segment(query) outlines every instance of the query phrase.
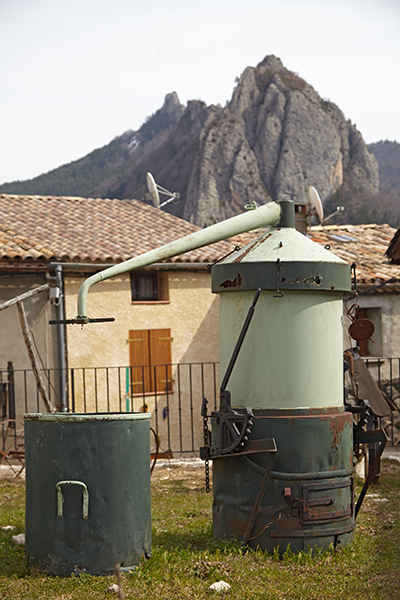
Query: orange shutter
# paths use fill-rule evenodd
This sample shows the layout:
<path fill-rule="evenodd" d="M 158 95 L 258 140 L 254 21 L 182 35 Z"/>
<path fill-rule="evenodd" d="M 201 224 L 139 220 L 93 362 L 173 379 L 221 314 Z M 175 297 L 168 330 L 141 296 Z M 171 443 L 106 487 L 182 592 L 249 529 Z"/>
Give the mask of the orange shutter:
<path fill-rule="evenodd" d="M 156 366 L 151 368 L 151 378 L 153 390 L 159 392 L 172 390 L 171 348 L 171 329 L 156 329 L 154 330 L 149 330 L 150 350 L 150 364 Z"/>
<path fill-rule="evenodd" d="M 138 394 L 152 391 L 151 386 L 151 377 L 149 363 L 150 365 L 149 341 L 148 330 L 130 330 L 129 333 L 130 365 L 130 376 L 131 394 Z"/>

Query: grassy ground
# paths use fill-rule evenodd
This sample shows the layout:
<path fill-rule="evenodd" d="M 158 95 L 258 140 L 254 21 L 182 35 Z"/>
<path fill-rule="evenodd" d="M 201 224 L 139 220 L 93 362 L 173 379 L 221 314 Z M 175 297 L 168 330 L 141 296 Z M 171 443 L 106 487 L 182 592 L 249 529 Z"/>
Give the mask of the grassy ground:
<path fill-rule="evenodd" d="M 384 461 L 381 485 L 371 489 L 360 512 L 355 541 L 337 552 L 329 551 L 312 557 L 306 553 L 295 555 L 288 553 L 281 559 L 256 551 L 250 551 L 237 543 L 215 542 L 212 537 L 211 495 L 205 494 L 202 469 L 186 468 L 157 469 L 152 479 L 153 549 L 151 558 L 143 562 L 134 572 L 122 575 L 122 586 L 127 599 L 143 600 L 202 599 L 214 596 L 242 600 L 398 600 L 400 596 L 400 462 Z M 97 577 L 86 575 L 68 578 L 58 578 L 30 573 L 25 562 L 24 549 L 10 540 L 13 535 L 24 531 L 24 487 L 22 481 L 0 479 L 0 528 L 11 524 L 16 528 L 11 531 L 0 530 L 0 598 L 72 600 L 107 598 L 106 588 L 117 581 L 115 577 Z M 232 587 L 225 592 L 213 592 L 208 589 L 211 584 L 220 580 L 228 582 Z"/>

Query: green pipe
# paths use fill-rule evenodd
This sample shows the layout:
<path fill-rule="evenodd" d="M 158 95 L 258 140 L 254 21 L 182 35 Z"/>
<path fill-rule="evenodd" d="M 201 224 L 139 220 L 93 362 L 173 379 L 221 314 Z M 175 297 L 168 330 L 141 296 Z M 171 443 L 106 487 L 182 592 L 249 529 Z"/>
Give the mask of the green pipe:
<path fill-rule="evenodd" d="M 130 372 L 129 374 L 130 368 L 128 367 L 126 367 L 126 412 L 130 412 Z"/>
<path fill-rule="evenodd" d="M 92 285 L 134 269 L 141 268 L 168 259 L 172 257 L 246 232 L 255 229 L 271 225 L 275 225 L 279 222 L 281 214 L 281 207 L 276 203 L 269 203 L 262 206 L 213 225 L 138 256 L 108 268 L 86 279 L 81 286 L 78 295 L 77 307 L 78 313 L 77 319 L 88 322 L 86 314 L 86 297 L 89 290 Z"/>

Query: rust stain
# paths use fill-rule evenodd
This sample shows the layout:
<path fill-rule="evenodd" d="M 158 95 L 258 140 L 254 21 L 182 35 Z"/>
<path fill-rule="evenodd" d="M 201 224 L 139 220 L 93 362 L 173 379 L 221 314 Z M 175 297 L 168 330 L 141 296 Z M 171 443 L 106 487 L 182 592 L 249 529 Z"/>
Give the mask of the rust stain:
<path fill-rule="evenodd" d="M 347 422 L 347 419 L 339 418 L 331 419 L 330 424 L 332 435 L 332 447 L 338 450 L 341 441 L 344 428 Z"/>
<path fill-rule="evenodd" d="M 227 280 L 220 284 L 218 288 L 230 289 L 237 288 L 241 287 L 244 280 L 243 279 L 239 272 L 236 278 L 232 280 Z"/>
<path fill-rule="evenodd" d="M 238 263 L 242 262 L 245 257 L 263 243 L 266 242 L 269 237 L 271 237 L 272 233 L 272 232 L 265 235 L 265 236 L 254 241 L 248 249 L 242 253 L 242 254 L 232 261 L 234 263 Z"/>
<path fill-rule="evenodd" d="M 229 533 L 230 531 L 229 536 L 234 536 L 239 538 L 239 539 L 243 538 L 244 535 L 246 530 L 247 523 L 243 521 L 240 517 L 237 518 L 231 518 L 227 520 L 228 529 Z"/>

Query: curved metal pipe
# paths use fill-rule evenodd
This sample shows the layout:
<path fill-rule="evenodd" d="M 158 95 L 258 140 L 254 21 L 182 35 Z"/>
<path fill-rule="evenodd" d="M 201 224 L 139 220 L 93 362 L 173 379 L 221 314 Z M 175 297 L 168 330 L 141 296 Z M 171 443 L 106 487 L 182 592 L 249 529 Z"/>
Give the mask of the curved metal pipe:
<path fill-rule="evenodd" d="M 82 322 L 89 322 L 86 312 L 86 297 L 89 290 L 92 285 L 134 269 L 141 268 L 172 257 L 246 232 L 251 230 L 270 225 L 275 225 L 279 222 L 281 214 L 281 206 L 276 203 L 269 203 L 258 208 L 236 216 L 196 232 L 138 256 L 113 266 L 86 279 L 79 289 L 77 306 L 78 314 L 77 318 Z"/>

